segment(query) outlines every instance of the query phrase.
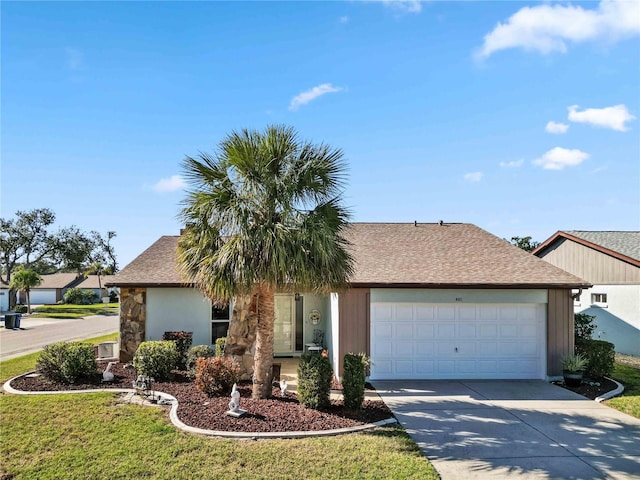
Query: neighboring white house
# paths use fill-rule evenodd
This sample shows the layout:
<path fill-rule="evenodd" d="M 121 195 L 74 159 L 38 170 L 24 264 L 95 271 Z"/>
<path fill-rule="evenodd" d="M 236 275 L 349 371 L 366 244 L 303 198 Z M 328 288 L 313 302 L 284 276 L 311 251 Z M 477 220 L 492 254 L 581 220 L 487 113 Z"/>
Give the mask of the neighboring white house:
<path fill-rule="evenodd" d="M 453 223 L 436 224 L 354 223 L 348 227 L 347 235 L 355 262 L 355 270 L 347 290 L 329 295 L 312 294 L 307 292 L 277 294 L 274 344 L 276 355 L 291 356 L 301 354 L 317 332 L 324 335 L 324 343 L 337 375 L 341 375 L 343 355 L 350 352 L 366 352 L 372 359 L 371 379 L 432 379 L 437 378 L 496 379 L 542 379 L 561 375 L 561 357 L 573 352 L 573 310 L 572 289 L 589 288 L 589 283 L 550 264 L 473 225 Z M 183 282 L 176 267 L 177 236 L 164 236 L 124 268 L 108 285 L 120 286 L 120 359 L 129 360 L 141 341 L 160 339 L 165 331 L 183 330 L 193 332 L 193 344 L 212 344 L 217 337 L 225 336 L 229 321 L 229 310 L 216 308 L 199 291 Z"/>
<path fill-rule="evenodd" d="M 554 265 L 589 281 L 594 287 L 582 291 L 574 306 L 576 312 L 595 316 L 596 329 L 592 338 L 605 340 L 614 344 L 617 352 L 640 356 L 640 231 L 559 231 L 535 249 L 532 253 Z"/>
<path fill-rule="evenodd" d="M 0 312 L 8 311 L 9 307 L 9 294 L 10 290 L 9 286 L 5 282 L 0 280 Z"/>

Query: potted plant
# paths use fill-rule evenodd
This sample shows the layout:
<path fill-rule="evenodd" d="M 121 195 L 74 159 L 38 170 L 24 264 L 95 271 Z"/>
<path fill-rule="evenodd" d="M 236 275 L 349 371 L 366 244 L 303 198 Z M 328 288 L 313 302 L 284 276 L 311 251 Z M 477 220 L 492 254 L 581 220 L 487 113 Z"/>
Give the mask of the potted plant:
<path fill-rule="evenodd" d="M 587 358 L 580 354 L 570 355 L 563 359 L 563 376 L 565 385 L 572 387 L 577 387 L 581 385 L 583 374 L 583 370 L 586 366 L 588 362 Z"/>

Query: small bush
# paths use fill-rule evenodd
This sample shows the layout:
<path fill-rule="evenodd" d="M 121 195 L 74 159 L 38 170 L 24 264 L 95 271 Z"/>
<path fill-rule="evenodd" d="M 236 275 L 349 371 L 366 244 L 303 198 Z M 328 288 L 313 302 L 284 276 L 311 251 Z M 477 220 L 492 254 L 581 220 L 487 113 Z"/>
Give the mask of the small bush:
<path fill-rule="evenodd" d="M 229 358 L 213 357 L 211 358 L 196 358 L 196 374 L 195 383 L 197 388 L 209 396 L 221 396 L 230 394 L 234 383 L 240 381 L 240 367 Z"/>
<path fill-rule="evenodd" d="M 612 343 L 600 340 L 589 340 L 586 344 L 586 354 L 588 361 L 587 365 L 585 369 L 586 375 L 592 378 L 601 378 L 605 376 L 610 376 L 613 372 L 615 360 L 615 347 Z"/>
<path fill-rule="evenodd" d="M 169 341 L 173 341 L 176 345 L 179 354 L 179 358 L 177 366 L 180 369 L 186 369 L 187 354 L 192 344 L 193 332 L 179 331 L 168 331 L 163 333 L 163 340 Z"/>
<path fill-rule="evenodd" d="M 344 400 L 345 407 L 351 409 L 359 409 L 364 401 L 364 396 L 366 375 L 370 364 L 369 358 L 364 353 L 356 354 L 350 353 L 345 355 L 344 360 L 344 374 L 342 380 Z"/>
<path fill-rule="evenodd" d="M 63 296 L 64 302 L 68 304 L 76 304 L 80 305 L 91 304 L 95 303 L 98 299 L 98 295 L 92 290 L 76 288 L 69 288 Z"/>
<path fill-rule="evenodd" d="M 316 409 L 320 409 L 327 408 L 330 404 L 330 394 L 331 382 L 333 374 L 331 364 L 328 358 L 323 356 L 306 354 L 301 356 L 298 368 L 298 398 L 301 404 L 309 408 Z"/>
<path fill-rule="evenodd" d="M 19 304 L 17 305 L 15 305 L 13 310 L 15 313 L 19 313 L 24 314 L 22 313 L 27 313 L 28 309 L 29 308 L 25 305 Z"/>
<path fill-rule="evenodd" d="M 113 290 L 109 292 L 109 302 L 112 303 L 118 303 L 119 299 L 118 295 L 116 291 Z"/>
<path fill-rule="evenodd" d="M 226 337 L 220 337 L 216 339 L 215 346 L 215 355 L 219 357 L 220 357 L 224 356 L 224 352 L 226 344 Z"/>
<path fill-rule="evenodd" d="M 593 333 L 597 327 L 593 322 L 597 317 L 586 314 L 578 313 L 574 315 L 574 333 L 575 353 L 583 355 L 587 355 L 587 344 L 592 338 Z"/>
<path fill-rule="evenodd" d="M 187 356 L 186 367 L 189 372 L 189 377 L 195 378 L 196 370 L 196 360 L 199 358 L 210 358 L 216 356 L 216 351 L 211 346 L 207 345 L 198 345 L 189 349 Z"/>
<path fill-rule="evenodd" d="M 67 384 L 71 384 L 76 383 L 79 379 L 95 377 L 98 373 L 94 350 L 92 345 L 79 342 L 59 342 L 44 347 L 37 360 L 37 369 L 50 380 L 61 382 Z"/>
<path fill-rule="evenodd" d="M 168 379 L 172 370 L 176 368 L 179 360 L 179 354 L 174 341 L 147 341 L 140 344 L 134 355 L 133 363 L 139 374 L 151 377 L 158 381 Z"/>

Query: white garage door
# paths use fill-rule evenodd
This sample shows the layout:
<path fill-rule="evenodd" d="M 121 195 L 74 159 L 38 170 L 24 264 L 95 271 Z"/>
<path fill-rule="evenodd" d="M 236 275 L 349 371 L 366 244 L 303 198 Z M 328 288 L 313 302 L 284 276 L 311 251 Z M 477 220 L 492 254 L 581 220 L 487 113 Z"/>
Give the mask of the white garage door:
<path fill-rule="evenodd" d="M 372 360 L 371 379 L 541 379 L 545 377 L 546 359 L 545 353 L 546 309 L 544 304 L 473 304 L 387 303 L 371 303 L 371 354 Z"/>
<path fill-rule="evenodd" d="M 31 304 L 56 304 L 56 289 L 32 289 L 30 292 L 30 300 Z"/>

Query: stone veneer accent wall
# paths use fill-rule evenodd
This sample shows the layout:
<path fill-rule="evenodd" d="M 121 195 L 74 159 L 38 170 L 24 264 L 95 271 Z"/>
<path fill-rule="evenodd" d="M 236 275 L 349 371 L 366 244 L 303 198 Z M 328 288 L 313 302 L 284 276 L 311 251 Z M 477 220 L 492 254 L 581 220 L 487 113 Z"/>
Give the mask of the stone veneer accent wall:
<path fill-rule="evenodd" d="M 119 357 L 121 362 L 128 362 L 132 360 L 134 354 L 138 347 L 145 339 L 146 311 L 146 288 L 135 287 L 137 288 L 121 288 L 120 295 L 120 353 Z"/>

